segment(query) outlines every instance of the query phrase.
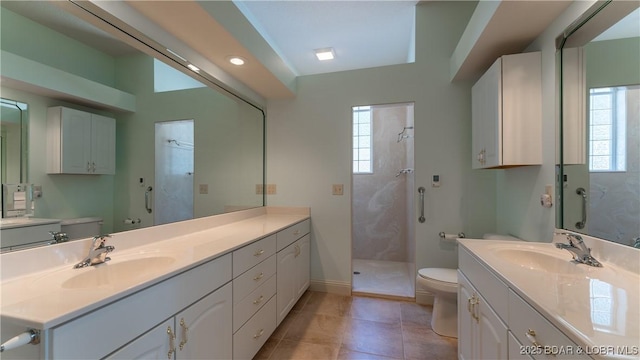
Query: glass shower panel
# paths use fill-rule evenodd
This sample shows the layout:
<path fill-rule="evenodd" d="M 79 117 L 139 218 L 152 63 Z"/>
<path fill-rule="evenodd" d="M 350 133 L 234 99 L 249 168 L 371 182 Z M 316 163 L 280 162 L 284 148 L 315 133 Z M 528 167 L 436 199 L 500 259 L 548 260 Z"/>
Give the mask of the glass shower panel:
<path fill-rule="evenodd" d="M 194 217 L 194 206 L 193 202 L 194 194 L 194 143 L 193 120 L 179 120 L 175 121 L 160 122 L 155 124 L 155 155 L 154 224 L 156 225 L 191 219 Z"/>

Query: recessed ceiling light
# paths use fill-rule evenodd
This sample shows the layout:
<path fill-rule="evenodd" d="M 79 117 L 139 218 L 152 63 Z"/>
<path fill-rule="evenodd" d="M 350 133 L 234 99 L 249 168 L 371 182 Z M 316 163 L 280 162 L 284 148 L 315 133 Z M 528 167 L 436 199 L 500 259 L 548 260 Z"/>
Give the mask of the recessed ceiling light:
<path fill-rule="evenodd" d="M 228 59 L 231 64 L 239 66 L 244 65 L 246 61 L 242 57 L 236 56 L 231 56 L 233 57 L 229 57 Z"/>
<path fill-rule="evenodd" d="M 191 70 L 195 72 L 199 72 L 200 70 L 200 69 L 192 64 L 187 64 L 187 67 Z"/>
<path fill-rule="evenodd" d="M 321 49 L 315 49 L 314 51 L 316 56 L 320 61 L 331 60 L 335 58 L 335 54 L 333 49 L 331 48 L 325 48 Z"/>

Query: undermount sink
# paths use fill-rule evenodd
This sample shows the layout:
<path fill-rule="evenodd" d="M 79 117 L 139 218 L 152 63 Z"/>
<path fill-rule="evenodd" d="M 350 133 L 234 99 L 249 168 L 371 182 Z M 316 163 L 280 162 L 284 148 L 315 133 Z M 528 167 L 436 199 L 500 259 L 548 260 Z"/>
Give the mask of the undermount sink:
<path fill-rule="evenodd" d="M 62 282 L 61 287 L 68 289 L 76 289 L 91 288 L 116 284 L 125 282 L 130 282 L 147 277 L 152 274 L 157 273 L 161 270 L 175 261 L 174 257 L 160 256 L 158 257 L 148 257 L 128 260 L 117 262 L 107 262 L 102 264 L 81 269 L 72 269 L 79 273 Z"/>
<path fill-rule="evenodd" d="M 573 257 L 568 253 L 561 253 L 565 257 L 561 258 L 535 249 L 519 248 L 504 248 L 502 249 L 497 249 L 494 253 L 495 256 L 501 259 L 512 263 L 523 268 L 550 273 L 554 273 L 569 274 L 579 272 L 583 272 L 584 269 L 579 265 L 571 261 Z"/>

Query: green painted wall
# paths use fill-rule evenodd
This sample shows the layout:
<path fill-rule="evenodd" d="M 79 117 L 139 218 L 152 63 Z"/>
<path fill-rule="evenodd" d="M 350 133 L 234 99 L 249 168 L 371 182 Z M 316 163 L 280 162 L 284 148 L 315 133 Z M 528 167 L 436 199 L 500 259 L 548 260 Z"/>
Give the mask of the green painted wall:
<path fill-rule="evenodd" d="M 0 12 L 0 49 L 53 67 L 112 87 L 115 79 L 115 62 L 114 58 L 91 47 L 52 30 L 3 7 Z"/>
<path fill-rule="evenodd" d="M 591 42 L 585 46 L 587 85 L 588 88 L 599 87 L 603 87 L 615 85 L 625 85 L 640 84 L 640 38 L 634 37 L 625 39 Z"/>

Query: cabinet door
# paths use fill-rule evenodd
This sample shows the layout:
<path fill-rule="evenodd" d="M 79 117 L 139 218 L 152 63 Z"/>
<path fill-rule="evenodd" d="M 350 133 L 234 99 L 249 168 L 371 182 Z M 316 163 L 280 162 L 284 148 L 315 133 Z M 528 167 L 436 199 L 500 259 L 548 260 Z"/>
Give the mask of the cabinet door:
<path fill-rule="evenodd" d="M 298 255 L 296 258 L 296 264 L 297 270 L 296 272 L 298 276 L 297 283 L 297 289 L 295 300 L 299 299 L 307 289 L 310 283 L 310 235 L 308 234 L 296 242 L 298 246 Z"/>
<path fill-rule="evenodd" d="M 139 338 L 123 347 L 114 353 L 106 357 L 106 359 L 172 359 L 174 356 L 169 356 L 170 346 L 170 334 L 175 331 L 174 322 L 172 318 L 154 328 Z M 171 332 L 167 331 L 171 328 Z"/>
<path fill-rule="evenodd" d="M 297 243 L 294 243 L 277 253 L 277 321 L 278 325 L 286 316 L 295 303 L 297 294 L 296 283 L 297 272 L 296 265 Z"/>
<path fill-rule="evenodd" d="M 506 326 L 488 304 L 483 297 L 478 295 L 477 311 L 478 341 L 478 351 L 475 358 L 480 359 L 507 359 L 508 355 L 508 330 Z"/>
<path fill-rule="evenodd" d="M 186 309 L 175 316 L 176 326 L 176 346 L 177 350 L 176 359 L 232 359 L 232 311 L 232 285 L 229 283 Z"/>
<path fill-rule="evenodd" d="M 459 281 L 458 290 L 458 356 L 460 360 L 471 360 L 475 359 L 474 353 L 475 345 L 475 320 L 472 314 L 472 303 L 475 299 L 474 294 L 474 290 L 466 278 L 458 270 L 458 277 Z"/>
<path fill-rule="evenodd" d="M 499 165 L 501 160 L 501 151 L 500 147 L 501 133 L 501 95 L 502 91 L 501 74 L 501 59 L 498 59 L 477 82 L 472 88 L 472 145 L 473 167 L 474 169 L 491 167 Z"/>
<path fill-rule="evenodd" d="M 61 150 L 60 154 L 61 158 L 61 172 L 72 174 L 85 174 L 89 173 L 91 169 L 90 165 L 91 159 L 90 149 L 91 139 L 91 114 L 86 112 L 67 108 L 61 108 L 60 141 Z"/>
<path fill-rule="evenodd" d="M 115 158 L 116 126 L 115 119 L 103 116 L 92 114 L 91 143 L 91 158 L 92 173 L 99 174 L 115 174 Z"/>

